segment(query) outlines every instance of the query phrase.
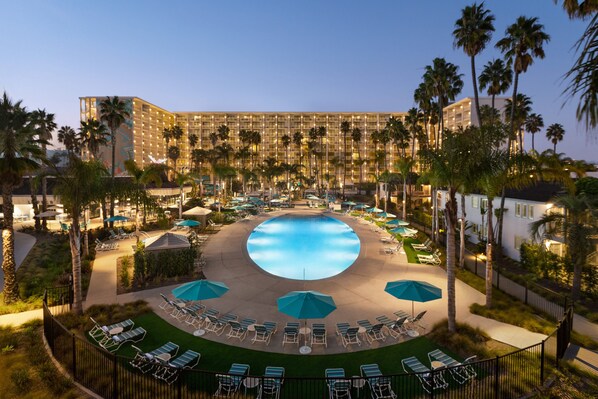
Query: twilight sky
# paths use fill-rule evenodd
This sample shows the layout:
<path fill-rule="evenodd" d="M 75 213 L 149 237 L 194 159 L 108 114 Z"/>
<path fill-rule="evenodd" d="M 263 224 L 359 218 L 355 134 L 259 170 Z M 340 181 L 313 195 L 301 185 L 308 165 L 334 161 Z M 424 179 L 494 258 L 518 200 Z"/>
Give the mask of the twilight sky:
<path fill-rule="evenodd" d="M 437 56 L 459 65 L 465 84 L 461 97 L 472 96 L 469 60 L 460 49 L 453 49 L 452 31 L 463 7 L 474 2 L 461 0 L 393 1 L 308 0 L 298 1 L 231 1 L 157 1 L 1 0 L 0 46 L 3 55 L 0 64 L 0 90 L 5 90 L 13 100 L 21 99 L 29 109 L 44 108 L 56 114 L 58 125 L 79 126 L 79 96 L 137 96 L 171 111 L 406 111 L 413 106 L 413 91 L 420 82 L 424 67 Z M 544 60 L 537 60 L 520 79 L 520 91 L 533 99 L 533 112 L 543 115 L 545 124 L 562 123 L 566 131 L 565 139 L 556 150 L 574 158 L 598 161 L 598 132 L 592 132 L 594 139 L 588 139 L 585 128 L 576 122 L 574 114 L 576 100 L 564 105 L 562 77 L 574 62 L 573 46 L 585 27 L 585 22 L 569 20 L 562 8 L 551 0 L 486 0 L 485 5 L 496 17 L 493 43 L 477 58 L 478 74 L 485 62 L 502 56 L 493 46 L 504 34 L 505 28 L 521 15 L 538 17 L 551 37 Z M 549 147 L 544 130 L 536 135 L 536 149 L 541 151 Z M 531 147 L 531 139 L 526 139 L 526 147 Z"/>

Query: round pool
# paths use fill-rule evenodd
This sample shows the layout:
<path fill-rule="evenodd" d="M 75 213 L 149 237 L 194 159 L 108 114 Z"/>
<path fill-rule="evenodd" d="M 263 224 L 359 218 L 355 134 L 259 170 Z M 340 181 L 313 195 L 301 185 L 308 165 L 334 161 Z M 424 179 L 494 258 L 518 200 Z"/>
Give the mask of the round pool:
<path fill-rule="evenodd" d="M 359 255 L 360 243 L 358 236 L 348 225 L 336 219 L 322 215 L 285 215 L 268 220 L 256 227 L 249 237 L 247 243 L 247 248 L 250 258 L 261 268 L 271 274 L 289 279 L 306 280 L 316 280 L 334 276 L 340 273 L 352 265 Z"/>

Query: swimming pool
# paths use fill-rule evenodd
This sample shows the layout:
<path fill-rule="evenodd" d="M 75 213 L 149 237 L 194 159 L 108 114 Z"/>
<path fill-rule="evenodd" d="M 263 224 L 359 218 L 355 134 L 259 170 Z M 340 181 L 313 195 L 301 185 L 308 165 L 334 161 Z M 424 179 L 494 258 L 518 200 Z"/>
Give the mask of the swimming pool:
<path fill-rule="evenodd" d="M 268 220 L 256 227 L 247 240 L 247 248 L 250 258 L 261 268 L 271 274 L 289 279 L 306 280 L 316 280 L 334 276 L 342 272 L 352 265 L 359 255 L 360 247 L 360 240 L 354 231 L 346 224 L 336 219 L 322 215 L 285 215 Z"/>

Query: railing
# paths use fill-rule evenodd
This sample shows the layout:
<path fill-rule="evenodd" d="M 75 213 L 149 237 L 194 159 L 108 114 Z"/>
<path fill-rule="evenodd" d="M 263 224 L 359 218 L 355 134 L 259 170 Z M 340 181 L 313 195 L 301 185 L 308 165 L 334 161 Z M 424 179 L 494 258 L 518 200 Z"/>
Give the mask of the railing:
<path fill-rule="evenodd" d="M 506 355 L 470 363 L 476 377 L 461 385 L 452 374 L 464 371 L 462 366 L 433 370 L 429 372 L 391 375 L 368 380 L 358 376 L 348 376 L 346 385 L 354 397 L 374 397 L 373 391 L 377 389 L 390 389 L 401 398 L 516 398 L 531 392 L 544 383 L 550 370 L 557 365 L 567 345 L 572 321 L 572 311 L 568 310 L 553 334 L 542 342 Z M 154 377 L 153 373 L 158 367 L 154 362 L 147 365 L 155 368 L 145 374 L 130 366 L 131 358 L 112 354 L 96 346 L 65 328 L 54 316 L 70 311 L 66 306 L 50 306 L 50 299 L 58 297 L 56 292 L 67 289 L 60 288 L 55 291 L 49 289 L 44 302 L 44 334 L 54 357 L 69 373 L 75 381 L 102 397 L 111 399 L 128 398 L 212 398 L 219 389 L 223 374 L 200 370 L 175 370 L 179 377 L 170 385 Z M 330 392 L 332 381 L 325 378 L 285 377 L 280 388 L 280 398 L 302 399 L 331 397 Z M 239 380 L 237 389 L 227 397 L 235 398 L 255 397 L 264 385 L 265 378 L 260 375 Z M 446 388 L 423 390 L 427 383 L 440 385 L 446 382 Z"/>

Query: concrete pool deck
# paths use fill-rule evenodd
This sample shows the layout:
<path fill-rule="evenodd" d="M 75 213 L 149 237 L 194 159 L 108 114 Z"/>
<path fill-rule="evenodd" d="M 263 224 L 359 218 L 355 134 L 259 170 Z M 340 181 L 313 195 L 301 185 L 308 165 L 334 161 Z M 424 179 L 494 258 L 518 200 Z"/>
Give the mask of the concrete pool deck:
<path fill-rule="evenodd" d="M 360 255 L 354 264 L 339 275 L 322 280 L 308 281 L 289 280 L 268 274 L 252 262 L 247 253 L 245 241 L 255 227 L 267 219 L 287 213 L 318 213 L 322 210 L 295 209 L 277 211 L 222 227 L 218 233 L 211 235 L 203 250 L 207 264 L 203 271 L 208 279 L 226 283 L 231 290 L 220 298 L 203 301 L 204 306 L 217 308 L 222 313 L 234 313 L 241 319 L 247 317 L 257 319 L 258 323 L 267 320 L 278 322 L 279 330 L 268 347 L 261 343 L 251 344 L 252 333 L 242 342 L 236 339 L 226 340 L 226 333 L 220 336 L 209 333 L 198 339 L 206 339 L 258 350 L 294 354 L 298 353 L 298 345 L 282 345 L 282 330 L 287 321 L 298 321 L 277 311 L 276 299 L 293 290 L 315 290 L 332 296 L 338 308 L 324 319 L 307 320 L 308 327 L 312 322 L 324 322 L 328 327 L 328 348 L 319 345 L 313 348 L 312 354 L 328 354 L 371 349 L 406 341 L 409 337 L 401 337 L 398 341 L 390 337 L 384 342 L 375 342 L 371 345 L 364 341 L 360 347 L 343 348 L 339 337 L 334 333 L 336 322 L 347 322 L 355 326 L 357 320 L 368 319 L 375 325 L 377 315 L 386 315 L 391 318 L 398 309 L 411 313 L 411 301 L 399 300 L 383 291 L 387 282 L 401 279 L 422 280 L 442 288 L 444 298 L 426 303 L 415 303 L 415 313 L 428 310 L 421 323 L 429 330 L 432 325 L 446 317 L 446 272 L 440 267 L 408 263 L 405 254 L 386 255 L 383 248 L 388 245 L 381 242 L 379 233 L 372 231 L 372 226 L 347 215 L 332 213 L 326 214 L 344 222 L 354 229 L 361 241 Z M 189 332 L 194 330 L 174 319 L 157 307 L 161 302 L 159 293 L 168 294 L 177 285 L 116 296 L 114 285 L 116 281 L 115 260 L 117 253 L 102 254 L 96 262 L 94 273 L 99 272 L 96 281 L 92 276 L 92 282 L 85 307 L 95 303 L 124 303 L 139 299 L 146 299 L 160 316 L 175 326 Z M 524 329 L 470 314 L 468 308 L 473 302 L 484 303 L 484 295 L 457 279 L 456 284 L 457 320 L 485 330 L 493 338 L 518 348 L 522 348 L 539 342 L 546 336 L 530 332 Z M 98 290 L 93 289 L 94 284 L 99 284 Z M 127 247 L 127 240 L 120 246 Z M 101 285 L 100 278 L 106 283 Z M 109 267 L 103 268 L 104 262 Z"/>

